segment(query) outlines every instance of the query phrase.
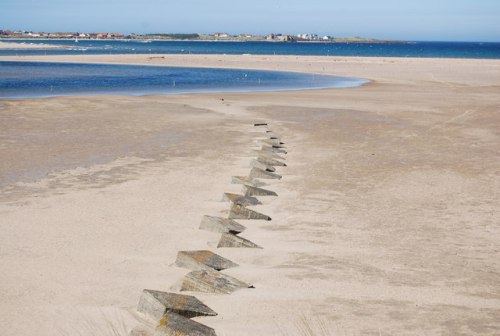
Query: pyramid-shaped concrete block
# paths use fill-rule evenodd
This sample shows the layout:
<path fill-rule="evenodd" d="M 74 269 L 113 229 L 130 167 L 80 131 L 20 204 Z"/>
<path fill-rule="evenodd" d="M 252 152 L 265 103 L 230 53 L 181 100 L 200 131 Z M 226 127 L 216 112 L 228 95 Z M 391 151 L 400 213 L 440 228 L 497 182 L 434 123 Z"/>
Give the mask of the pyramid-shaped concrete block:
<path fill-rule="evenodd" d="M 286 164 L 285 163 L 268 157 L 261 155 L 259 157 L 258 155 L 257 161 L 262 163 L 267 166 L 286 166 Z"/>
<path fill-rule="evenodd" d="M 233 248 L 263 248 L 249 240 L 233 234 L 222 234 L 217 247 L 220 248 L 224 247 Z"/>
<path fill-rule="evenodd" d="M 262 152 L 263 151 L 267 151 L 270 152 L 283 154 L 287 154 L 287 151 L 281 147 L 277 146 L 267 146 L 265 145 L 261 147 Z"/>
<path fill-rule="evenodd" d="M 260 188 L 248 186 L 243 186 L 242 189 L 242 191 L 245 195 L 250 196 L 278 196 L 276 192 L 273 191 Z"/>
<path fill-rule="evenodd" d="M 157 321 L 161 319 L 166 312 L 173 312 L 188 318 L 199 316 L 215 316 L 218 314 L 193 296 L 145 289 L 140 298 L 137 310 L 142 313 Z"/>
<path fill-rule="evenodd" d="M 229 218 L 232 219 L 237 219 L 258 220 L 266 220 L 270 221 L 272 219 L 268 216 L 260 213 L 235 204 L 233 204 L 230 210 L 229 214 Z"/>
<path fill-rule="evenodd" d="M 214 329 L 209 327 L 205 325 L 182 316 L 171 312 L 167 312 L 161 319 L 159 324 L 156 328 L 155 332 L 153 336 L 217 336 Z"/>
<path fill-rule="evenodd" d="M 250 206 L 255 205 L 262 204 L 257 198 L 253 197 L 250 196 L 252 195 L 241 195 L 230 193 L 224 193 L 224 195 L 223 200 L 228 201 L 238 205 L 245 206 Z"/>
<path fill-rule="evenodd" d="M 220 217 L 209 216 L 205 215 L 202 219 L 200 226 L 200 230 L 201 229 L 213 232 L 222 233 L 232 233 L 237 234 L 243 232 L 246 228 L 246 227 L 233 220 Z"/>
<path fill-rule="evenodd" d="M 249 175 L 251 178 L 268 179 L 281 179 L 282 177 L 283 176 L 270 172 L 268 172 L 264 170 L 257 168 L 252 168 Z"/>
<path fill-rule="evenodd" d="M 271 145 L 281 145 L 285 144 L 281 142 L 280 139 L 274 138 L 267 137 L 263 138 L 259 138 L 258 140 L 266 144 Z"/>
<path fill-rule="evenodd" d="M 285 158 L 276 153 L 270 151 L 260 150 L 255 150 L 256 154 L 257 152 L 258 157 L 263 157 L 268 159 L 283 160 L 283 161 L 286 160 Z"/>
<path fill-rule="evenodd" d="M 209 293 L 228 294 L 242 288 L 251 288 L 252 286 L 235 278 L 216 271 L 211 271 L 203 270 L 201 271 L 193 271 L 187 274 L 184 279 L 182 284 L 181 291 L 189 291 Z"/>
<path fill-rule="evenodd" d="M 256 180 L 250 177 L 240 176 L 233 176 L 231 182 L 234 184 L 240 184 L 253 186 L 257 187 L 262 186 L 267 184 L 261 181 L 257 180 Z"/>
<path fill-rule="evenodd" d="M 267 138 L 274 139 L 281 139 L 281 136 L 272 131 L 268 130 L 267 129 L 266 134 L 269 137 Z"/>
<path fill-rule="evenodd" d="M 275 172 L 276 170 L 272 165 L 268 165 L 265 163 L 261 161 L 257 160 L 252 160 L 250 164 L 252 168 L 253 167 L 258 168 L 263 170 L 271 172 Z"/>
<path fill-rule="evenodd" d="M 283 147 L 284 143 L 282 142 L 278 139 L 261 139 L 260 141 L 263 143 L 273 146 Z"/>
<path fill-rule="evenodd" d="M 196 250 L 194 251 L 179 251 L 176 259 L 175 264 L 179 267 L 185 268 L 193 270 L 222 270 L 238 266 L 239 265 L 208 250 Z"/>

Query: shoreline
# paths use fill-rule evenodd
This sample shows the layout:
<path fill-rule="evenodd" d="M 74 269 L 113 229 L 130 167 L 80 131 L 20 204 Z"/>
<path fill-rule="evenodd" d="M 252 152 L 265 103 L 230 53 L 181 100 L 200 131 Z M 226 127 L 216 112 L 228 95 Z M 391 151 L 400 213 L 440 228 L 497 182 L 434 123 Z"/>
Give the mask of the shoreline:
<path fill-rule="evenodd" d="M 178 251 L 207 248 L 240 265 L 223 272 L 255 286 L 227 296 L 190 292 L 219 314 L 214 317 L 199 317 L 194 320 L 214 328 L 218 335 L 301 335 L 307 326 L 318 334 L 406 334 L 453 335 L 457 333 L 495 335 L 500 326 L 500 253 L 497 242 L 500 215 L 499 172 L 499 60 L 356 58 L 335 57 L 239 55 L 167 55 L 161 59 L 149 59 L 143 55 L 99 55 L 95 56 L 30 56 L 23 60 L 57 60 L 156 65 L 214 67 L 282 70 L 368 78 L 373 82 L 357 88 L 282 92 L 217 93 L 181 95 L 64 97 L 1 100 L 0 131 L 2 135 L 0 175 L 43 173 L 35 182 L 11 184 L 0 193 L 0 238 L 2 270 L 0 277 L 0 327 L 8 335 L 54 336 L 54 331 L 70 336 L 107 334 L 111 326 L 124 335 L 141 324 L 150 331 L 156 326 L 135 311 L 140 294 L 145 288 L 176 292 L 187 271 L 173 265 Z M 224 192 L 241 193 L 241 185 L 231 184 L 231 176 L 247 175 L 257 144 L 254 122 L 266 122 L 287 144 L 286 166 L 278 169 L 283 178 L 264 187 L 279 194 L 277 198 L 259 197 L 263 204 L 252 208 L 273 218 L 271 222 L 243 221 L 247 229 L 242 235 L 264 249 L 216 248 L 220 236 L 198 229 L 203 215 L 228 217 L 228 203 L 220 201 Z"/>

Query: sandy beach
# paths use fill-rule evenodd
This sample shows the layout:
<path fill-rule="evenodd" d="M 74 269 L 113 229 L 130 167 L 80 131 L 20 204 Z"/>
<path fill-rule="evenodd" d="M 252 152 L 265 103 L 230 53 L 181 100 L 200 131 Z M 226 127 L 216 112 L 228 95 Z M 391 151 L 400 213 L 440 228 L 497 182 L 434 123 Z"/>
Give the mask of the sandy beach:
<path fill-rule="evenodd" d="M 194 55 L 98 55 L 94 56 L 42 56 L 0 57 L 5 60 L 112 63 L 284 70 L 367 78 L 371 82 L 358 88 L 249 93 L 234 93 L 140 96 L 61 97 L 41 99 L 0 100 L 0 267 L 0 329 L 3 335 L 128 335 L 133 328 L 151 330 L 156 325 L 135 311 L 141 291 L 146 288 L 174 292 L 187 271 L 174 265 L 178 250 L 209 249 L 241 265 L 224 272 L 256 286 L 227 295 L 192 293 L 219 314 L 214 317 L 196 317 L 197 321 L 214 328 L 218 336 L 305 335 L 498 335 L 500 328 L 500 60 L 320 57 L 306 56 Z M 264 249 L 215 248 L 220 235 L 197 229 L 203 215 L 227 217 L 229 205 L 221 200 L 224 192 L 240 192 L 241 185 L 231 184 L 231 176 L 248 174 L 261 132 L 252 123 L 266 121 L 274 132 L 280 134 L 287 147 L 286 166 L 277 168 L 281 181 L 270 181 L 265 188 L 275 191 L 279 197 L 264 197 L 255 209 L 272 217 L 272 221 L 241 221 L 247 228 L 243 235 Z"/>

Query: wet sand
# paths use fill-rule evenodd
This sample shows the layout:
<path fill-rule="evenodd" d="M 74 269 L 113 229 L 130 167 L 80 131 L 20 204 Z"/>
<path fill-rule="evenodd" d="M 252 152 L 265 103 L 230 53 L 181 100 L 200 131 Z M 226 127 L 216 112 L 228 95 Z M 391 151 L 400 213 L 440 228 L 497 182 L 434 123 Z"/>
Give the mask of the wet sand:
<path fill-rule="evenodd" d="M 500 327 L 500 249 L 498 245 L 500 209 L 500 93 L 499 61 L 269 56 L 167 55 L 160 59 L 115 55 L 80 58 L 50 56 L 47 60 L 234 67 L 328 73 L 369 78 L 372 82 L 359 88 L 282 92 L 129 97 L 71 97 L 0 101 L 0 157 L 1 188 L 0 219 L 1 230 L 0 326 L 6 335 L 113 335 L 113 329 L 124 335 L 137 325 L 153 326 L 134 310 L 143 287 L 169 291 L 188 271 L 172 266 L 178 250 L 209 248 L 241 266 L 224 272 L 254 285 L 256 289 L 242 290 L 230 295 L 195 294 L 220 315 L 195 319 L 216 329 L 217 335 L 308 335 L 308 326 L 318 335 L 450 335 L 496 335 Z M 248 228 L 243 235 L 265 248 L 261 250 L 215 249 L 218 235 L 197 229 L 203 215 L 227 216 L 228 204 L 221 201 L 223 192 L 237 192 L 240 186 L 230 184 L 231 175 L 247 175 L 257 132 L 251 123 L 265 119 L 287 144 L 287 167 L 278 169 L 284 178 L 265 187 L 278 192 L 278 198 L 262 198 L 263 204 L 254 208 L 274 218 L 271 222 L 241 221 Z M 14 58 L 32 60 L 42 57 Z"/>

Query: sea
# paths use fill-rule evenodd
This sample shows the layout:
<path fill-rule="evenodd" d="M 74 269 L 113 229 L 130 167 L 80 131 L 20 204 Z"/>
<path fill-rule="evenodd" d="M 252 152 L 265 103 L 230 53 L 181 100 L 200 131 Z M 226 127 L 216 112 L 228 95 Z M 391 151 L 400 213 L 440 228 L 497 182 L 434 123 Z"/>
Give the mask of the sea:
<path fill-rule="evenodd" d="M 327 88 L 342 88 L 358 86 L 368 82 L 364 79 L 271 71 L 161 67 L 118 65 L 12 62 L 0 62 L 0 98 L 28 98 L 73 95 L 124 94 L 133 95 L 191 93 L 296 90 Z M 45 44 L 65 46 L 67 48 L 43 49 L 20 49 L 0 50 L 0 56 L 134 54 L 154 55 L 159 54 L 220 54 L 243 55 L 291 55 L 336 56 L 392 57 L 449 58 L 500 59 L 500 43 L 486 42 L 418 42 L 392 43 L 335 43 L 321 42 L 299 43 L 267 42 L 193 41 L 87 40 L 8 40 L 11 42 L 37 44 L 41 47 Z"/>
<path fill-rule="evenodd" d="M 40 44 L 44 43 L 65 46 L 69 49 L 27 50 L 0 50 L 0 55 L 33 55 L 98 54 L 217 54 L 292 55 L 339 56 L 388 57 L 462 58 L 500 59 L 500 43 L 492 42 L 419 42 L 421 41 L 398 43 L 341 43 L 319 42 L 242 42 L 220 41 L 171 41 L 127 40 L 71 40 L 8 40 L 14 42 Z"/>

